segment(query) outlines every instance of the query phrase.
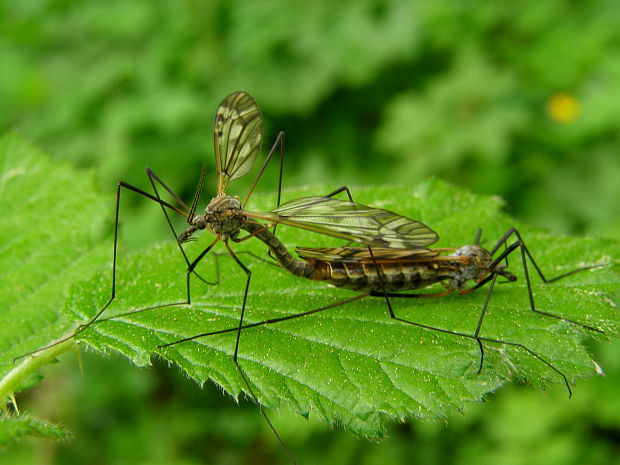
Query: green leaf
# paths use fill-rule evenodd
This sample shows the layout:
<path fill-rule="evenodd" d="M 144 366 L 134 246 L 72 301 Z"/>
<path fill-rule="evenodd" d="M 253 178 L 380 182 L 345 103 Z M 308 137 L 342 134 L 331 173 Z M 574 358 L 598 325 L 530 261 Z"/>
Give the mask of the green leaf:
<path fill-rule="evenodd" d="M 5 324 L 0 327 L 0 352 L 8 357 L 14 357 L 69 330 L 74 324 L 59 311 L 69 285 L 82 278 L 103 260 L 100 231 L 101 221 L 109 215 L 109 207 L 95 190 L 92 173 L 77 172 L 65 163 L 54 162 L 27 144 L 13 133 L 0 139 L 0 245 L 0 303 Z M 4 373 L 13 366 L 4 357 L 0 363 L 0 373 Z"/>
<path fill-rule="evenodd" d="M 27 414 L 16 416 L 12 415 L 0 414 L 0 448 L 4 448 L 22 437 L 32 436 L 42 438 L 46 438 L 58 440 L 66 440 L 71 438 L 71 434 L 67 429 L 35 418 Z"/>
<path fill-rule="evenodd" d="M 500 344 L 486 344 L 484 370 L 478 375 L 479 352 L 475 341 L 409 326 L 390 319 L 383 299 L 368 298 L 314 315 L 242 332 L 239 361 L 260 402 L 274 407 L 286 402 L 303 415 L 313 414 L 365 436 L 380 436 L 385 418 L 402 419 L 411 416 L 442 417 L 465 402 L 478 400 L 508 379 L 518 377 L 538 384 L 562 381 L 559 375 L 521 349 Z M 203 338 L 160 350 L 158 345 L 205 332 L 237 327 L 245 280 L 244 272 L 226 255 L 205 260 L 198 271 L 207 279 L 215 279 L 215 260 L 220 266 L 220 284 L 209 287 L 193 282 L 193 305 L 157 309 L 103 323 L 79 337 L 100 351 L 117 350 L 139 365 L 148 364 L 152 351 L 179 366 L 200 384 L 210 379 L 235 396 L 246 389 L 232 361 L 235 333 Z M 495 197 L 479 198 L 436 180 L 416 189 L 387 187 L 355 190 L 354 195 L 361 202 L 396 210 L 430 224 L 443 236 L 439 246 L 461 246 L 472 242 L 477 226 L 484 226 L 487 246 L 513 224 L 500 212 L 501 202 Z M 519 282 L 497 286 L 483 326 L 483 336 L 524 344 L 562 371 L 570 379 L 595 374 L 596 367 L 582 344 L 584 333 L 579 327 L 531 312 L 517 256 L 510 261 Z M 253 322 L 314 309 L 352 297 L 353 293 L 294 277 L 276 267 L 239 252 L 240 259 L 253 270 L 245 322 Z M 540 309 L 586 323 L 610 333 L 617 333 L 618 321 L 614 300 L 618 282 L 618 273 L 609 267 L 580 273 L 547 286 L 534 279 L 536 301 Z M 125 259 L 119 267 L 118 300 L 109 314 L 182 300 L 184 293 L 184 265 L 174 243 Z M 609 264 L 618 254 L 618 241 L 589 238 L 560 238 L 518 225 L 538 262 L 552 276 L 588 264 Z M 397 313 L 403 318 L 433 326 L 471 334 L 475 329 L 485 295 L 484 290 L 470 295 L 418 300 L 392 299 Z M 89 289 L 102 282 L 96 278 L 76 289 L 67 309 L 84 321 L 105 299 L 95 303 Z M 278 231 L 287 245 L 332 245 L 334 240 L 281 227 Z M 257 240 L 234 245 L 236 250 L 264 256 L 264 248 Z M 196 256 L 212 239 L 206 238 L 193 246 L 189 256 Z M 293 191 L 287 198 L 305 195 L 306 191 Z M 328 192 L 317 187 L 313 192 Z"/>
<path fill-rule="evenodd" d="M 36 384 L 38 378 L 34 372 L 40 366 L 50 362 L 57 354 L 67 350 L 72 344 L 60 346 L 42 356 L 25 364 L 14 364 L 13 358 L 42 345 L 69 331 L 76 324 L 60 311 L 70 285 L 90 274 L 95 267 L 99 267 L 103 258 L 99 228 L 102 218 L 108 216 L 108 208 L 94 189 L 92 174 L 71 169 L 66 163 L 53 162 L 13 133 L 0 139 L 0 292 L 0 306 L 3 318 L 0 327 L 0 398 L 3 402 L 15 392 Z M 37 431 L 35 419 L 26 420 L 21 425 L 31 425 L 20 429 L 25 435 L 29 431 Z"/>
<path fill-rule="evenodd" d="M 556 372 L 517 346 L 486 343 L 483 372 L 477 374 L 480 352 L 474 340 L 411 326 L 390 319 L 383 298 L 365 298 L 315 315 L 242 331 L 238 361 L 261 403 L 271 406 L 289 405 L 301 414 L 317 416 L 364 436 L 381 436 L 386 418 L 402 419 L 413 416 L 443 417 L 466 402 L 478 401 L 510 379 L 524 379 L 540 386 L 563 380 Z M 616 302 L 619 277 L 614 260 L 619 250 L 618 241 L 595 238 L 562 238 L 515 223 L 501 213 L 502 201 L 493 197 L 478 197 L 434 179 L 418 187 L 378 187 L 352 190 L 356 201 L 396 211 L 430 224 L 440 235 L 440 248 L 470 244 L 478 227 L 484 227 L 483 245 L 491 246 L 509 226 L 517 226 L 548 278 L 583 265 L 604 264 L 609 266 L 579 273 L 547 286 L 534 276 L 533 285 L 538 308 L 579 321 L 613 334 L 619 329 Z M 175 364 L 200 384 L 211 380 L 235 397 L 247 389 L 233 362 L 234 331 L 158 350 L 158 345 L 204 332 L 237 327 L 246 276 L 230 257 L 210 253 L 196 270 L 209 281 L 219 277 L 219 283 L 210 287 L 192 279 L 192 306 L 163 307 L 102 322 L 81 333 L 77 339 L 98 351 L 118 351 L 139 366 L 148 365 L 154 352 Z M 531 312 L 519 260 L 516 256 L 509 262 L 519 281 L 497 286 L 482 328 L 482 336 L 526 345 L 571 379 L 595 374 L 597 368 L 582 344 L 587 331 L 573 325 Z M 253 273 L 246 311 L 246 323 L 298 313 L 342 301 L 356 294 L 295 277 L 251 255 L 265 258 L 265 248 L 257 239 L 230 245 Z M 127 251 L 120 236 L 116 300 L 104 314 L 106 318 L 135 309 L 178 302 L 185 298 L 185 264 L 173 240 L 133 254 Z M 467 295 L 428 299 L 391 299 L 398 316 L 431 326 L 470 334 L 474 332 L 486 294 L 483 289 Z M 101 260 L 102 270 L 73 286 L 58 321 L 86 322 L 109 299 L 111 240 L 102 241 L 109 251 Z M 340 246 L 334 239 L 281 226 L 277 232 L 287 246 Z M 22 354 L 66 334 L 66 326 L 41 325 L 46 329 L 40 339 L 30 338 L 20 346 Z M 68 342 L 26 360 L 18 367 L 27 372 L 71 347 Z M 285 191 L 284 201 L 305 195 L 326 193 L 332 188 L 316 187 Z M 197 242 L 189 244 L 188 255 L 195 258 L 213 239 L 205 233 Z M 252 211 L 273 207 L 273 197 L 254 197 L 247 206 Z M 82 203 L 55 217 L 93 210 L 82 194 Z M 21 341 L 19 318 L 6 321 Z M 0 384 L 0 394 L 8 378 L 15 384 L 26 376 L 15 372 Z M 123 224 L 131 222 L 131 217 L 122 217 Z M 65 189 L 76 194 L 65 182 Z"/>

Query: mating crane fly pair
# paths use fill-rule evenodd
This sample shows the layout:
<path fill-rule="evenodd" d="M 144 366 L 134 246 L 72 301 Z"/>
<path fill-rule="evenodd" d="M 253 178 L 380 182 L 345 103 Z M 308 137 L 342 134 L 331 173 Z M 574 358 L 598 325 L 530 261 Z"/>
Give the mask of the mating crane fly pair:
<path fill-rule="evenodd" d="M 569 381 L 563 373 L 544 358 L 520 343 L 480 336 L 482 323 L 497 279 L 500 275 L 511 281 L 516 280 L 503 263 L 508 255 L 519 249 L 526 282 L 531 310 L 542 315 L 571 323 L 592 331 L 602 332 L 596 328 L 556 315 L 540 311 L 535 307 L 527 265 L 528 257 L 543 281 L 548 283 L 591 267 L 581 268 L 551 279 L 546 278 L 534 260 L 519 233 L 513 229 L 509 230 L 489 252 L 479 245 L 479 233 L 473 245 L 459 248 L 427 248 L 438 240 L 438 235 L 426 225 L 386 210 L 369 207 L 353 202 L 348 189 L 342 188 L 328 195 L 300 198 L 280 205 L 280 188 L 276 208 L 267 212 L 250 212 L 245 209 L 246 203 L 275 151 L 280 145 L 280 186 L 282 177 L 283 133 L 279 134 L 243 201 L 225 192 L 229 182 L 246 174 L 256 162 L 262 144 L 263 118 L 256 102 L 246 92 L 235 92 L 224 99 L 218 108 L 214 126 L 215 159 L 218 179 L 217 193 L 201 215 L 196 213 L 205 180 L 204 166 L 191 206 L 178 197 L 151 169 L 146 170 L 154 195 L 124 182 L 117 184 L 111 297 L 92 319 L 80 326 L 70 335 L 33 353 L 50 347 L 72 338 L 95 323 L 152 309 L 191 303 L 190 282 L 192 274 L 208 284 L 196 271 L 196 267 L 218 242 L 222 242 L 228 253 L 247 276 L 238 326 L 197 335 L 158 346 L 162 348 L 216 334 L 237 332 L 233 359 L 253 398 L 257 401 L 237 361 L 242 330 L 315 314 L 369 296 L 384 297 L 391 318 L 407 324 L 477 341 L 480 351 L 479 372 L 483 367 L 485 342 L 517 347 L 527 352 L 562 377 L 570 394 Z M 152 200 L 160 205 L 186 263 L 186 300 L 132 311 L 104 319 L 99 318 L 115 298 L 119 209 L 122 189 L 128 189 Z M 241 242 L 254 236 L 267 245 L 276 261 L 292 275 L 325 282 L 362 293 L 340 302 L 304 312 L 254 323 L 243 324 L 251 276 L 251 272 L 230 247 L 229 242 Z M 474 332 L 470 334 L 429 326 L 404 319 L 396 315 L 390 302 L 391 297 L 438 297 L 454 292 L 466 294 L 490 282 L 488 294 Z M 279 224 L 295 227 L 363 245 L 332 248 L 296 248 L 303 261 L 293 257 L 269 228 Z M 193 260 L 189 259 L 181 244 L 193 239 L 195 232 L 208 229 L 216 238 Z M 171 210 L 187 218 L 188 227 L 177 235 L 166 210 Z M 424 288 L 438 282 L 446 289 L 435 294 L 404 294 L 400 292 Z M 178 206 L 162 200 L 158 190 L 158 185 L 173 197 Z M 333 196 L 345 190 L 350 196 L 347 202 Z M 244 238 L 239 237 L 242 231 L 248 232 Z M 504 250 L 493 258 L 503 245 Z M 514 236 L 516 240 L 509 244 L 509 239 Z"/>

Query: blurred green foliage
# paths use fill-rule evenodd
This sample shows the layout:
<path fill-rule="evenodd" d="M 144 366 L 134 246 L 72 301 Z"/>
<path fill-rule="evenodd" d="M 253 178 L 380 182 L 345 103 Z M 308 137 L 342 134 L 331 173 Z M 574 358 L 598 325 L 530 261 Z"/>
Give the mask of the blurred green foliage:
<path fill-rule="evenodd" d="M 501 2 L 433 0 L 264 1 L 112 1 L 42 0 L 0 2 L 0 131 L 16 128 L 55 156 L 98 169 L 100 187 L 111 194 L 118 179 L 144 184 L 143 167 L 149 165 L 186 198 L 191 198 L 202 162 L 213 173 L 211 122 L 218 102 L 232 90 L 247 90 L 259 101 L 267 119 L 267 142 L 286 130 L 285 186 L 321 180 L 334 186 L 420 181 L 433 173 L 479 192 L 504 196 L 512 213 L 526 221 L 564 231 L 620 235 L 620 10 L 613 1 L 572 2 L 567 0 Z M 282 457 L 254 407 L 240 409 L 209 387 L 209 396 L 167 370 L 139 371 L 109 361 L 91 360 L 83 381 L 72 367 L 59 367 L 55 379 L 76 391 L 50 386 L 30 400 L 47 406 L 77 434 L 67 445 L 27 443 L 9 453 L 9 463 L 94 463 L 201 463 L 211 456 L 216 463 L 273 463 Z M 613 439 L 618 437 L 618 367 L 611 352 L 604 358 L 615 375 L 578 384 L 575 400 L 564 403 L 562 393 L 550 392 L 551 400 L 526 389 L 504 389 L 490 405 L 476 406 L 463 418 L 444 425 L 414 424 L 393 429 L 393 439 L 376 446 L 286 418 L 293 430 L 282 433 L 295 449 L 301 462 L 356 463 L 466 462 L 609 463 L 618 451 Z M 133 244 L 167 236 L 157 209 L 135 199 Z M 269 171 L 260 188 L 273 190 L 277 174 Z"/>
<path fill-rule="evenodd" d="M 70 158 L 78 164 L 100 166 L 100 185 L 107 190 L 120 178 L 137 181 L 147 164 L 185 195 L 192 193 L 202 161 L 213 169 L 211 124 L 216 106 L 231 90 L 247 90 L 259 101 L 268 120 L 266 141 L 274 140 L 277 130 L 287 131 L 287 183 L 292 184 L 329 179 L 335 186 L 347 183 L 417 182 L 434 173 L 479 192 L 502 195 L 515 215 L 564 231 L 620 233 L 620 154 L 620 10 L 606 0 L 576 3 L 565 0 L 502 2 L 431 0 L 412 2 L 397 0 L 351 0 L 338 4 L 328 1 L 158 1 L 110 2 L 53 0 L 0 3 L 0 129 L 17 128 L 55 155 Z M 568 93 L 578 105 L 572 118 L 552 117 L 547 105 L 558 93 Z M 263 181 L 262 188 L 273 189 L 275 173 Z"/>

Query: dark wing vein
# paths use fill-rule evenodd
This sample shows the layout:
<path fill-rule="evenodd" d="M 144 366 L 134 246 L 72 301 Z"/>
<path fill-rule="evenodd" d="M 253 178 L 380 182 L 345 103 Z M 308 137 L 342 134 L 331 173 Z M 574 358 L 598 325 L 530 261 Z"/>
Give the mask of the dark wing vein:
<path fill-rule="evenodd" d="M 436 257 L 440 252 L 435 249 L 427 249 L 422 247 L 411 249 L 399 249 L 376 247 L 372 247 L 372 257 L 367 247 L 349 247 L 327 248 L 313 248 L 297 247 L 296 251 L 301 258 L 327 262 L 339 261 L 354 262 L 375 262 L 379 263 L 394 262 L 404 263 Z"/>
<path fill-rule="evenodd" d="M 217 109 L 214 127 L 214 138 L 216 167 L 218 174 L 218 194 L 224 193 L 228 182 L 237 178 L 248 172 L 255 162 L 261 148 L 263 129 L 263 117 L 255 100 L 248 94 L 244 92 L 235 92 L 224 99 Z"/>
<path fill-rule="evenodd" d="M 378 247 L 385 247 L 405 249 L 409 248 L 424 247 L 430 245 L 438 240 L 438 235 L 427 226 L 416 220 L 410 219 L 389 211 L 366 206 L 352 202 L 326 197 L 305 197 L 288 202 L 270 212 L 262 213 L 248 213 L 248 215 L 261 219 L 293 226 L 303 229 L 340 238 L 362 244 Z"/>

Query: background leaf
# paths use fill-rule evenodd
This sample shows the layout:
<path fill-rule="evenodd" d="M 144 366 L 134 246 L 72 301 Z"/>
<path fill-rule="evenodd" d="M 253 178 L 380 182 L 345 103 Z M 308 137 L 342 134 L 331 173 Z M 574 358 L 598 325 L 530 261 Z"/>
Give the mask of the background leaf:
<path fill-rule="evenodd" d="M 0 326 L 0 352 L 4 355 L 0 363 L 0 373 L 5 374 L 13 365 L 11 359 L 69 330 L 73 323 L 65 318 L 59 310 L 65 298 L 65 292 L 72 283 L 81 279 L 102 261 L 102 221 L 109 217 L 109 208 L 94 188 L 92 173 L 77 172 L 65 163 L 53 162 L 13 133 L 0 139 L 0 209 L 3 213 L 0 219 L 0 303 L 5 323 Z"/>
<path fill-rule="evenodd" d="M 67 440 L 72 437 L 71 433 L 66 429 L 35 418 L 27 414 L 22 414 L 18 416 L 13 415 L 9 416 L 4 415 L 0 416 L 0 449 L 5 447 L 24 436 L 30 436 L 60 440 Z"/>
<path fill-rule="evenodd" d="M 103 259 L 101 244 L 101 224 L 108 211 L 94 187 L 92 173 L 77 172 L 65 163 L 54 162 L 13 133 L 0 139 L 0 250 L 0 307 L 4 321 L 0 328 L 0 397 L 4 403 L 6 396 L 35 383 L 35 377 L 28 378 L 43 360 L 32 363 L 23 369 L 12 362 L 14 358 L 68 331 L 75 324 L 60 312 L 69 286 L 91 272 Z M 5 418 L 0 429 L 13 428 L 21 435 L 31 432 L 51 436 L 43 431 L 60 431 L 34 419 L 14 420 Z M 6 437 L 16 436 L 7 430 Z"/>
<path fill-rule="evenodd" d="M 100 187 L 112 186 L 120 177 L 139 175 L 145 165 L 167 174 L 168 181 L 190 196 L 203 161 L 213 170 L 213 160 L 204 150 L 212 146 L 211 128 L 217 103 L 233 90 L 247 90 L 257 99 L 266 117 L 267 136 L 283 129 L 287 135 L 287 178 L 296 185 L 332 179 L 358 184 L 422 182 L 430 172 L 477 192 L 501 194 L 513 215 L 558 231 L 619 236 L 620 221 L 620 159 L 617 155 L 620 105 L 620 18 L 610 1 L 594 0 L 578 6 L 568 0 L 527 1 L 522 4 L 475 2 L 465 5 L 448 0 L 420 0 L 412 4 L 398 0 L 349 0 L 340 4 L 243 0 L 192 2 L 99 2 L 70 0 L 23 5 L 11 2 L 1 6 L 0 75 L 0 131 L 18 127 L 57 156 L 83 166 L 98 166 Z M 136 244 L 157 236 L 158 216 L 147 208 L 137 208 Z M 557 119 L 549 109 L 549 103 L 559 94 L 570 95 L 578 109 L 570 120 Z M 276 176 L 266 176 L 263 186 L 271 190 L 276 184 Z M 561 16 L 562 23 L 549 28 Z"/>

